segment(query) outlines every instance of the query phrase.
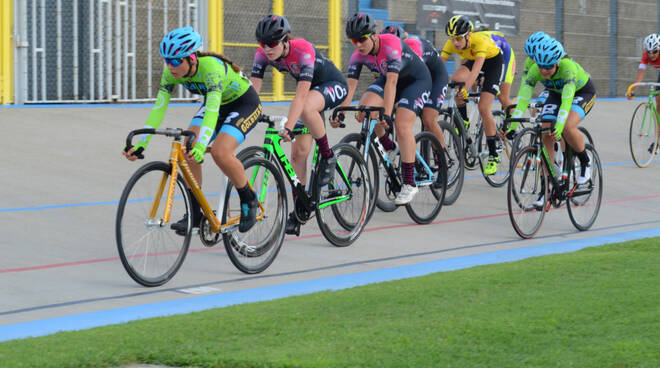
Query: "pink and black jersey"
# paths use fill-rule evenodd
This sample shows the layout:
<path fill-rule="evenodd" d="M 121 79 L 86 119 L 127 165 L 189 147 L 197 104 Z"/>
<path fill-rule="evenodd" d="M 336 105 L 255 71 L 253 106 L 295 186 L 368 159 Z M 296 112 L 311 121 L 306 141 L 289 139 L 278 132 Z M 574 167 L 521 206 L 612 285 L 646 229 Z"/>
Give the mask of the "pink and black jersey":
<path fill-rule="evenodd" d="M 649 57 L 648 56 L 648 52 L 644 51 L 642 58 L 640 62 L 639 69 L 646 69 L 646 68 L 648 64 L 653 65 L 656 69 L 660 69 L 660 57 L 658 57 L 655 61 L 651 61 Z"/>
<path fill-rule="evenodd" d="M 258 48 L 255 54 L 251 76 L 262 79 L 267 65 L 272 66 L 281 72 L 288 73 L 298 81 L 312 81 L 312 87 L 322 84 L 324 81 L 333 80 L 342 80 L 343 77 L 335 65 L 322 54 L 309 42 L 303 39 L 293 39 L 289 41 L 290 47 L 288 55 L 275 61 L 271 61 L 266 55 L 262 48 Z"/>
<path fill-rule="evenodd" d="M 422 61 L 408 45 L 393 34 L 378 34 L 380 41 L 380 46 L 378 55 L 362 55 L 356 50 L 350 58 L 348 69 L 348 78 L 359 79 L 361 69 L 363 65 L 367 66 L 372 72 L 385 76 L 388 72 L 399 73 L 399 80 L 406 79 L 417 79 L 418 72 L 426 67 Z"/>

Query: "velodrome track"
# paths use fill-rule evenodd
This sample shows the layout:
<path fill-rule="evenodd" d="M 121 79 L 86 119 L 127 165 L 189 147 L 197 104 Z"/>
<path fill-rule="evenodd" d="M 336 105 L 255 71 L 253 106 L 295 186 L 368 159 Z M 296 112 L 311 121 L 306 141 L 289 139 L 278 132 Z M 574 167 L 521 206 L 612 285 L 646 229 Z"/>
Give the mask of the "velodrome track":
<path fill-rule="evenodd" d="M 559 251 L 603 242 L 660 234 L 660 159 L 644 170 L 637 168 L 631 160 L 627 142 L 629 118 L 638 101 L 601 99 L 583 123 L 594 137 L 604 170 L 604 196 L 599 218 L 589 232 L 577 232 L 564 209 L 549 212 L 536 239 L 522 241 L 514 232 L 507 215 L 506 188 L 491 188 L 477 171 L 468 171 L 461 197 L 453 206 L 445 206 L 433 224 L 424 226 L 414 225 L 403 208 L 389 214 L 378 211 L 356 243 L 346 248 L 336 248 L 325 241 L 313 220 L 304 228 L 300 237 L 287 237 L 278 258 L 263 274 L 245 276 L 231 265 L 222 246 L 207 249 L 194 237 L 190 252 L 178 274 L 165 286 L 149 289 L 138 285 L 125 273 L 117 254 L 114 231 L 116 205 L 126 181 L 137 168 L 148 160 L 166 160 L 170 144 L 165 138 L 152 140 L 144 162 L 129 162 L 120 154 L 127 132 L 142 127 L 151 105 L 40 107 L 0 107 L 0 125 L 5 144 L 0 162 L 0 252 L 0 340 L 42 334 L 60 329 L 116 323 L 124 312 L 128 319 L 178 312 L 167 308 L 179 302 L 204 306 L 204 298 L 227 299 L 234 303 L 250 301 L 249 290 L 284 290 L 282 295 L 364 283 L 365 271 L 381 270 L 392 278 L 404 270 L 423 273 L 428 262 L 449 262 L 462 256 L 494 254 L 486 263 L 515 259 L 497 254 L 537 255 L 551 250 L 555 243 Z M 171 106 L 162 127 L 185 127 L 198 107 L 189 104 Z M 219 169 L 210 161 L 204 165 L 204 190 L 216 193 Z M 356 123 L 345 129 L 329 129 L 329 141 L 334 144 L 345 134 L 360 129 Z M 264 129 L 262 125 L 253 131 L 245 145 L 261 144 Z M 287 105 L 267 105 L 263 111 L 270 114 L 286 114 Z M 86 319 L 85 324 L 63 326 L 65 319 L 75 320 Z"/>

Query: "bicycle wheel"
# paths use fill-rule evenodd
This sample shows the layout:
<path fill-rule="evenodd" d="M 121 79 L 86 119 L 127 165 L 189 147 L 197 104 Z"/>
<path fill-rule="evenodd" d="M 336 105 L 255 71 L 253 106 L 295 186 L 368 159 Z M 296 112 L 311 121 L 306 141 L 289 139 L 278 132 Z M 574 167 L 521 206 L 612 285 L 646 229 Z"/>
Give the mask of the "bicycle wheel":
<path fill-rule="evenodd" d="M 371 188 L 370 193 L 369 210 L 367 218 L 367 222 L 371 218 L 375 210 L 379 188 L 379 165 L 377 156 L 373 149 L 370 149 L 367 158 L 366 166 L 368 171 Z M 364 144 L 361 133 L 350 133 L 341 139 L 338 143 L 348 143 L 355 147 L 360 153 L 362 155 Z"/>
<path fill-rule="evenodd" d="M 268 156 L 272 160 L 274 159 L 266 150 L 263 146 L 250 146 L 241 150 L 236 156 L 241 162 L 242 162 L 253 156 L 265 157 Z"/>
<path fill-rule="evenodd" d="M 536 136 L 535 130 L 532 128 L 525 128 L 516 133 L 515 137 L 511 146 L 511 156 L 509 157 L 515 158 L 522 149 L 532 145 Z M 510 162 L 510 170 L 513 168 L 514 160 L 512 159 Z"/>
<path fill-rule="evenodd" d="M 316 211 L 316 217 L 320 230 L 329 242 L 338 247 L 349 246 L 359 237 L 367 223 L 371 194 L 368 171 L 359 151 L 347 143 L 340 143 L 332 148 L 337 159 L 337 164 L 333 179 L 329 184 L 323 187 L 316 187 L 315 195 L 318 205 Z"/>
<path fill-rule="evenodd" d="M 415 196 L 411 202 L 406 205 L 406 210 L 411 218 L 418 224 L 427 224 L 433 221 L 437 216 L 441 210 L 447 185 L 447 166 L 443 149 L 439 141 L 432 133 L 426 131 L 420 133 L 415 136 L 417 157 L 415 163 L 415 179 L 419 191 Z M 438 188 L 435 187 L 434 183 L 438 175 L 442 175 L 441 182 L 442 185 Z M 431 170 L 431 176 L 428 170 Z"/>
<path fill-rule="evenodd" d="M 573 161 L 570 165 L 571 169 L 569 172 L 570 177 L 569 188 L 576 188 L 574 192 L 567 197 L 567 208 L 570 219 L 573 224 L 578 230 L 583 231 L 588 230 L 594 223 L 598 215 L 602 198 L 602 166 L 598 154 L 591 145 L 587 144 L 585 148 L 590 160 L 592 168 L 591 177 L 587 183 L 578 186 L 575 181 L 580 169 L 580 163 L 577 157 L 574 156 Z"/>
<path fill-rule="evenodd" d="M 224 208 L 221 219 L 223 224 L 230 224 L 223 230 L 223 238 L 226 251 L 232 263 L 241 271 L 248 274 L 263 272 L 275 259 L 281 247 L 283 241 L 287 212 L 286 188 L 281 174 L 277 167 L 270 161 L 262 157 L 252 156 L 243 162 L 248 179 L 264 210 L 257 210 L 258 222 L 248 231 L 241 234 L 238 229 L 241 207 L 237 189 L 230 182 L 227 188 L 225 199 Z"/>
<path fill-rule="evenodd" d="M 167 206 L 167 188 L 170 180 L 171 166 L 164 162 L 150 162 L 139 168 L 131 177 L 127 183 L 120 198 L 116 218 L 116 241 L 121 262 L 131 278 L 143 286 L 152 287 L 163 285 L 175 275 L 185 258 L 191 240 L 192 224 L 190 213 L 191 200 L 180 175 L 177 179 L 173 197 L 169 222 L 163 222 L 164 212 Z M 188 229 L 185 236 L 178 235 L 170 228 L 171 224 L 181 219 L 185 214 L 188 219 Z M 157 195 L 159 187 L 163 189 L 162 195 Z"/>
<path fill-rule="evenodd" d="M 518 152 L 513 165 L 516 169 L 511 171 L 507 189 L 507 197 L 508 213 L 513 227 L 517 234 L 523 238 L 531 238 L 537 233 L 541 226 L 545 215 L 548 199 L 548 189 L 546 173 L 546 169 L 541 161 L 540 162 L 537 148 L 533 146 L 529 146 L 522 149 Z M 537 203 L 540 199 L 541 204 Z"/>
<path fill-rule="evenodd" d="M 439 124 L 443 130 L 445 157 L 447 164 L 447 187 L 443 204 L 448 205 L 455 203 L 462 190 L 464 178 L 464 153 L 460 139 L 454 127 L 446 121 L 440 121 Z"/>
<path fill-rule="evenodd" d="M 630 151 L 633 159 L 636 165 L 641 168 L 649 166 L 658 150 L 658 125 L 654 117 L 654 113 L 651 106 L 645 102 L 638 105 L 633 114 L 630 125 L 629 138 Z"/>
<path fill-rule="evenodd" d="M 506 184 L 509 177 L 510 160 L 513 141 L 503 138 L 498 134 L 495 135 L 496 143 L 496 149 L 500 162 L 498 166 L 498 171 L 493 175 L 484 175 L 484 179 L 493 187 L 500 187 Z M 480 154 L 479 157 L 479 162 L 482 173 L 486 166 L 488 161 L 488 153 L 489 151 L 485 134 L 485 130 L 482 129 L 479 139 L 478 145 Z M 504 113 L 500 111 L 495 111 L 493 114 L 495 121 L 495 126 L 496 132 L 501 131 L 503 125 Z"/>

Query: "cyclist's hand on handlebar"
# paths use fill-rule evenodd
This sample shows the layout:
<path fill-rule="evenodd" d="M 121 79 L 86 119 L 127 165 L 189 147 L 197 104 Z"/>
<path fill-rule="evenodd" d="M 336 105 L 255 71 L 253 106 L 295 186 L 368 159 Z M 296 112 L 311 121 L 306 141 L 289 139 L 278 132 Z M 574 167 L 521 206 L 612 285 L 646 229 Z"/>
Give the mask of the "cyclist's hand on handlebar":
<path fill-rule="evenodd" d="M 138 159 L 145 157 L 141 155 L 145 148 L 143 144 L 139 143 L 129 149 L 128 150 L 125 146 L 121 153 L 130 161 L 134 161 Z"/>
<path fill-rule="evenodd" d="M 344 119 L 344 114 L 340 112 L 341 113 L 338 113 L 336 118 L 334 119 L 330 119 L 330 125 L 334 128 L 339 128 L 341 125 Z"/>
<path fill-rule="evenodd" d="M 294 139 L 293 133 L 292 132 L 290 128 L 284 127 L 285 128 L 278 133 L 278 134 L 282 139 L 282 141 L 287 142 L 293 141 Z"/>
<path fill-rule="evenodd" d="M 204 144 L 197 142 L 191 151 L 186 153 L 187 157 L 190 159 L 194 159 L 196 162 L 201 163 L 203 162 L 203 158 L 204 154 L 206 151 L 206 147 Z"/>
<path fill-rule="evenodd" d="M 636 87 L 632 87 L 630 91 L 630 94 L 626 95 L 627 99 L 630 100 L 634 99 L 635 95 Z"/>

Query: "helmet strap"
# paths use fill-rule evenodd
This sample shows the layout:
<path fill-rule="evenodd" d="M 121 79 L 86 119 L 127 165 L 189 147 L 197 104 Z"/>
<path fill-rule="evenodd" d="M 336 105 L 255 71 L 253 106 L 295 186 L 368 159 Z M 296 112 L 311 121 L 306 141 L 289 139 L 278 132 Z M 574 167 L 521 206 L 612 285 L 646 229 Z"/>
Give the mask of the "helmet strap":
<path fill-rule="evenodd" d="M 373 45 L 371 51 L 370 50 L 369 54 L 375 56 L 377 55 L 380 48 L 380 38 L 378 35 L 373 35 L 373 33 L 370 37 L 371 40 Z M 375 36 L 375 38 L 371 38 L 374 37 Z"/>
<path fill-rule="evenodd" d="M 189 65 L 189 69 L 187 73 L 186 72 L 186 77 L 189 77 L 195 74 L 197 70 L 197 65 L 198 63 L 197 58 L 195 54 L 192 54 L 185 58 L 188 60 Z M 194 70 L 194 74 L 193 71 L 193 66 L 195 67 Z"/>
<path fill-rule="evenodd" d="M 281 41 L 283 45 L 283 50 L 281 56 L 276 60 L 278 61 L 288 56 L 290 52 L 290 44 L 288 38 L 286 38 Z"/>

